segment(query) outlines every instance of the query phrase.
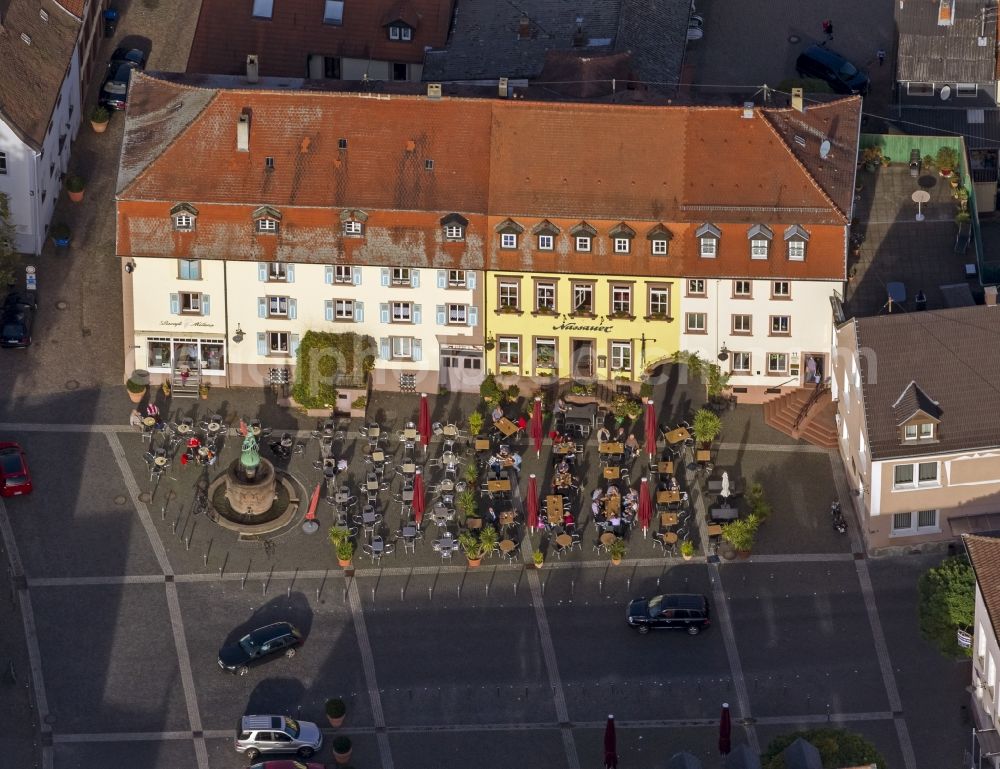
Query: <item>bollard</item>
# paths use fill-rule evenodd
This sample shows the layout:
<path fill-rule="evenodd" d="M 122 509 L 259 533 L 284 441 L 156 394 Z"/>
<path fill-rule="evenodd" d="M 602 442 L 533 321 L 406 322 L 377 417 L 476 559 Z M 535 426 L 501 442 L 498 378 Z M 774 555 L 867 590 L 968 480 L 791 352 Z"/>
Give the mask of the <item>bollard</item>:
<path fill-rule="evenodd" d="M 248 563 L 246 571 L 241 580 L 241 589 L 245 589 L 245 585 L 249 575 L 252 563 L 252 558 Z"/>
<path fill-rule="evenodd" d="M 575 578 L 571 578 L 571 586 L 570 595 L 571 599 L 573 598 L 575 589 Z"/>
<path fill-rule="evenodd" d="M 402 585 L 400 589 L 400 600 L 403 601 L 404 597 L 405 585 Z"/>
<path fill-rule="evenodd" d="M 222 577 L 227 563 L 229 554 L 227 550 L 223 562 L 219 568 L 219 574 L 220 580 Z"/>
<path fill-rule="evenodd" d="M 161 508 L 161 521 L 165 520 L 165 516 L 167 507 L 167 503 L 165 501 Z"/>
<path fill-rule="evenodd" d="M 214 539 L 214 537 L 208 541 L 208 544 L 203 558 L 204 564 L 207 567 L 207 563 L 210 553 Z"/>
<path fill-rule="evenodd" d="M 175 519 L 172 524 L 172 533 L 176 535 L 177 527 L 179 520 L 180 514 L 179 512 L 177 516 Z"/>
<path fill-rule="evenodd" d="M 631 580 L 631 576 L 629 576 L 626 581 L 627 583 L 627 590 L 631 591 L 630 590 Z"/>
<path fill-rule="evenodd" d="M 189 552 L 193 534 L 193 530 L 192 529 L 192 533 L 188 535 L 187 539 L 186 540 L 186 545 L 185 549 Z"/>

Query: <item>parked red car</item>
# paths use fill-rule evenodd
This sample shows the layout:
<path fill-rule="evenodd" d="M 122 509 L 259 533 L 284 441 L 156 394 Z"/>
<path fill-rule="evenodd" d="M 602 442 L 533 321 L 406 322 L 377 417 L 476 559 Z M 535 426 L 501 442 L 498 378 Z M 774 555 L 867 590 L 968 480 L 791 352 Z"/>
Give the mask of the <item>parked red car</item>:
<path fill-rule="evenodd" d="M 11 442 L 2 442 L 0 446 L 0 497 L 10 497 L 27 494 L 32 491 L 32 483 L 25 453 L 18 444 Z"/>

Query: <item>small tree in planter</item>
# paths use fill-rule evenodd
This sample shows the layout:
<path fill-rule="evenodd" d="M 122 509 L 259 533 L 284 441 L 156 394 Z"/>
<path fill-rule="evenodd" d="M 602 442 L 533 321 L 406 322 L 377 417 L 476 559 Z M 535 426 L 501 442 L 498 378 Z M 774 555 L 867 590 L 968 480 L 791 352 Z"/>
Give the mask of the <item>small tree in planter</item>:
<path fill-rule="evenodd" d="M 534 564 L 536 569 L 542 569 L 544 562 L 544 553 L 540 550 L 536 550 L 533 554 L 533 558 Z"/>
<path fill-rule="evenodd" d="M 762 486 L 759 482 L 754 482 L 751 486 L 747 494 L 747 501 L 750 507 L 752 514 L 758 519 L 759 523 L 762 523 L 768 518 L 772 511 L 771 507 L 764 497 L 764 490 Z"/>
<path fill-rule="evenodd" d="M 103 133 L 107 128 L 110 118 L 110 112 L 104 106 L 98 106 L 91 112 L 90 119 L 93 130 L 97 133 Z"/>
<path fill-rule="evenodd" d="M 350 761 L 352 752 L 352 741 L 347 737 L 342 734 L 334 738 L 332 745 L 334 758 L 337 764 L 344 765 Z"/>
<path fill-rule="evenodd" d="M 959 156 L 957 151 L 953 148 L 949 146 L 941 146 L 936 155 L 935 161 L 941 176 L 946 177 L 950 176 L 955 172 L 959 165 Z"/>
<path fill-rule="evenodd" d="M 338 526 L 333 526 L 329 530 L 328 534 L 329 540 L 335 551 L 340 566 L 345 568 L 350 566 L 353 554 L 353 544 L 350 539 L 350 532 L 346 527 Z"/>
<path fill-rule="evenodd" d="M 459 542 L 468 560 L 468 564 L 470 568 L 475 568 L 479 566 L 482 558 L 486 553 L 484 546 L 480 538 L 470 531 L 460 533 Z M 491 526 L 481 532 L 482 535 L 493 528 Z"/>
<path fill-rule="evenodd" d="M 693 542 L 689 540 L 683 540 L 680 546 L 680 552 L 684 560 L 691 560 L 695 551 L 695 546 Z"/>
<path fill-rule="evenodd" d="M 608 551 L 613 565 L 617 565 L 620 564 L 627 551 L 625 540 L 619 537 L 614 540 L 608 547 Z"/>
<path fill-rule="evenodd" d="M 471 413 L 468 418 L 468 423 L 470 434 L 474 437 L 481 433 L 485 419 L 483 414 L 477 410 Z"/>
<path fill-rule="evenodd" d="M 326 714 L 331 726 L 336 728 L 341 726 L 346 716 L 346 706 L 343 700 L 338 698 L 327 699 L 325 706 Z"/>
<path fill-rule="evenodd" d="M 721 420 L 718 415 L 713 412 L 706 409 L 700 409 L 695 415 L 693 425 L 693 431 L 696 441 L 703 445 L 710 445 L 718 436 L 721 432 Z"/>
<path fill-rule="evenodd" d="M 67 177 L 65 184 L 69 198 L 74 202 L 82 202 L 84 195 L 85 183 L 82 177 L 75 175 L 71 175 Z"/>
<path fill-rule="evenodd" d="M 739 555 L 746 556 L 751 552 L 760 523 L 759 519 L 752 513 L 744 518 L 735 520 L 723 526 L 722 537 L 731 544 Z"/>

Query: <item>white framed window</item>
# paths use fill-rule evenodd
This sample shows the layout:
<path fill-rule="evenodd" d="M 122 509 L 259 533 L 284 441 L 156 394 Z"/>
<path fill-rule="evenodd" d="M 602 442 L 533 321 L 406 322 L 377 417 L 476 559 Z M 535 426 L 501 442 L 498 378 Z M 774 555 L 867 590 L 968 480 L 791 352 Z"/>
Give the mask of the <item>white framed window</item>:
<path fill-rule="evenodd" d="M 346 236 L 359 236 L 363 234 L 363 226 L 360 221 L 352 220 L 343 221 L 343 231 Z"/>
<path fill-rule="evenodd" d="M 766 239 L 753 239 L 751 242 L 751 259 L 768 259 L 770 241 Z"/>
<path fill-rule="evenodd" d="M 751 354 L 748 352 L 731 352 L 732 358 L 732 373 L 749 374 L 751 370 Z"/>
<path fill-rule="evenodd" d="M 341 25 L 343 22 L 344 0 L 325 0 L 324 7 L 324 13 L 323 22 L 327 24 Z"/>
<path fill-rule="evenodd" d="M 796 261 L 804 261 L 806 252 L 806 245 L 805 241 L 798 239 L 793 239 L 788 241 L 787 246 L 787 255 L 789 260 Z"/>
<path fill-rule="evenodd" d="M 550 368 L 556 366 L 556 343 L 555 339 L 549 338 L 535 339 L 535 363 L 536 367 Z"/>
<path fill-rule="evenodd" d="M 464 304 L 449 304 L 447 307 L 448 317 L 448 324 L 455 325 L 467 325 L 468 321 L 468 307 Z"/>
<path fill-rule="evenodd" d="M 707 313 L 697 312 L 695 313 L 686 313 L 685 318 L 685 330 L 689 333 L 707 333 Z"/>
<path fill-rule="evenodd" d="M 554 238 L 552 235 L 544 234 L 538 236 L 538 250 L 550 251 L 554 249 Z"/>
<path fill-rule="evenodd" d="M 412 285 L 411 269 L 407 268 L 393 267 L 391 273 L 391 284 L 395 286 L 408 286 Z"/>
<path fill-rule="evenodd" d="M 767 362 L 767 370 L 768 374 L 786 374 L 788 370 L 788 356 L 784 353 L 768 353 Z"/>
<path fill-rule="evenodd" d="M 918 464 L 918 475 L 917 479 L 918 485 L 938 485 L 939 465 L 935 460 L 934 462 L 924 462 Z"/>
<path fill-rule="evenodd" d="M 201 267 L 200 260 L 178 259 L 178 278 L 182 280 L 201 280 Z"/>
<path fill-rule="evenodd" d="M 447 282 L 449 288 L 465 288 L 467 285 L 467 276 L 465 270 L 449 270 L 448 273 Z"/>
<path fill-rule="evenodd" d="M 195 292 L 179 292 L 180 312 L 183 314 L 202 314 L 202 294 Z"/>
<path fill-rule="evenodd" d="M 904 430 L 904 440 L 917 440 L 918 430 L 917 425 L 905 425 Z"/>
<path fill-rule="evenodd" d="M 284 263 L 272 262 L 268 264 L 267 271 L 267 280 L 270 282 L 288 282 L 288 274 L 287 265 Z"/>
<path fill-rule="evenodd" d="M 277 233 L 278 229 L 278 221 L 272 218 L 264 217 L 256 220 L 256 228 L 258 233 L 268 233 L 270 234 Z"/>
<path fill-rule="evenodd" d="M 718 249 L 718 239 L 714 237 L 702 237 L 699 239 L 700 247 L 700 256 L 703 258 L 716 258 Z"/>
<path fill-rule="evenodd" d="M 413 341 L 412 337 L 391 337 L 391 354 L 393 359 L 412 359 L 413 355 Z"/>
<path fill-rule="evenodd" d="M 770 332 L 772 336 L 779 335 L 790 335 L 790 316 L 783 315 L 781 316 L 771 316 L 770 323 Z"/>
<path fill-rule="evenodd" d="M 400 27 L 395 25 L 389 27 L 389 36 L 390 40 L 400 40 Z"/>
<path fill-rule="evenodd" d="M 748 314 L 734 314 L 732 317 L 732 333 L 740 335 L 752 335 L 752 315 Z"/>
<path fill-rule="evenodd" d="M 334 317 L 338 320 L 354 320 L 355 316 L 354 301 L 347 299 L 339 299 L 334 301 Z"/>
<path fill-rule="evenodd" d="M 707 296 L 706 287 L 706 283 L 704 279 L 689 279 L 687 285 L 687 292 L 689 296 Z"/>
<path fill-rule="evenodd" d="M 501 233 L 501 248 L 506 249 L 515 249 L 517 246 L 517 233 Z"/>
<path fill-rule="evenodd" d="M 538 282 L 535 287 L 536 293 L 536 310 L 549 310 L 554 311 L 556 307 L 556 288 L 554 283 L 547 283 Z"/>
<path fill-rule="evenodd" d="M 353 278 L 352 267 L 348 265 L 335 265 L 334 270 L 334 283 L 349 284 L 353 283 Z"/>
<path fill-rule="evenodd" d="M 507 282 L 501 281 L 499 284 L 499 303 L 500 307 L 519 308 L 519 292 L 520 284 L 517 282 Z"/>
<path fill-rule="evenodd" d="M 920 423 L 918 431 L 920 439 L 932 439 L 934 436 L 934 424 L 930 423 Z"/>
<path fill-rule="evenodd" d="M 575 250 L 578 252 L 591 252 L 592 238 L 588 236 L 575 236 Z"/>
<path fill-rule="evenodd" d="M 280 331 L 267 332 L 268 348 L 268 352 L 272 354 L 285 354 L 289 353 L 289 333 Z"/>
<path fill-rule="evenodd" d="M 752 298 L 752 281 L 744 279 L 733 280 L 733 296 L 736 298 Z"/>
<path fill-rule="evenodd" d="M 933 96 L 935 91 L 934 85 L 930 83 L 914 82 L 907 82 L 907 95 L 914 96 Z"/>
<path fill-rule="evenodd" d="M 446 240 L 462 240 L 464 237 L 464 226 L 457 224 L 448 224 L 444 229 Z"/>
<path fill-rule="evenodd" d="M 996 665 L 993 656 L 989 654 L 987 668 L 987 685 L 991 698 L 995 696 L 996 684 Z"/>
<path fill-rule="evenodd" d="M 648 294 L 648 315 L 665 316 L 670 316 L 670 289 L 666 287 L 650 287 Z"/>
<path fill-rule="evenodd" d="M 268 317 L 288 317 L 288 297 L 282 296 L 267 296 L 268 306 Z"/>
<path fill-rule="evenodd" d="M 978 85 L 975 83 L 957 83 L 955 87 L 955 93 L 957 97 L 972 98 L 976 97 L 978 94 Z"/>
<path fill-rule="evenodd" d="M 632 371 L 632 343 L 628 341 L 612 341 L 610 347 L 611 369 L 615 371 Z"/>
<path fill-rule="evenodd" d="M 914 486 L 914 464 L 903 464 L 895 466 L 894 471 L 894 488 L 909 488 Z"/>
<path fill-rule="evenodd" d="M 772 281 L 772 298 L 776 298 L 785 299 L 790 298 L 790 281 Z"/>
<path fill-rule="evenodd" d="M 264 18 L 268 19 L 272 18 L 274 0 L 253 0 L 252 11 L 252 16 L 255 18 Z"/>
<path fill-rule="evenodd" d="M 939 528 L 937 509 L 909 512 L 897 513 L 892 516 L 892 535 L 910 535 L 935 531 Z"/>
<path fill-rule="evenodd" d="M 656 238 L 651 240 L 652 254 L 659 256 L 668 254 L 668 240 L 664 238 Z"/>
<path fill-rule="evenodd" d="M 194 227 L 194 217 L 189 213 L 179 213 L 174 216 L 174 229 L 178 231 L 191 231 Z"/>
<path fill-rule="evenodd" d="M 630 246 L 631 240 L 628 238 L 614 238 L 614 252 L 618 254 L 626 254 L 630 253 Z"/>
<path fill-rule="evenodd" d="M 498 365 L 520 366 L 520 339 L 517 337 L 499 337 L 497 340 L 497 355 Z"/>
<path fill-rule="evenodd" d="M 413 322 L 413 304 L 409 302 L 390 302 L 391 318 L 391 322 L 396 323 L 409 323 Z"/>
<path fill-rule="evenodd" d="M 577 283 L 573 285 L 573 305 L 572 312 L 577 313 L 592 314 L 594 311 L 594 285 L 590 283 Z"/>
<path fill-rule="evenodd" d="M 611 312 L 615 314 L 631 314 L 632 302 L 632 286 L 628 285 L 613 285 L 611 289 Z"/>

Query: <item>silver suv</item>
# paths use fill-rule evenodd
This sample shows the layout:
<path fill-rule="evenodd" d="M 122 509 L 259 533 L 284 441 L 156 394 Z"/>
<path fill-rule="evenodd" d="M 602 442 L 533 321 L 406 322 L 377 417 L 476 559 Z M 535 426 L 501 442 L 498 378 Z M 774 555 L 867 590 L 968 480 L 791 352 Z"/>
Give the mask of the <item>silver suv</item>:
<path fill-rule="evenodd" d="M 236 751 L 244 754 L 252 762 L 262 755 L 294 753 L 303 758 L 307 758 L 319 751 L 322 745 L 322 734 L 316 724 L 304 721 L 298 721 L 286 716 L 262 715 L 247 715 L 242 717 L 238 726 L 235 747 Z"/>

